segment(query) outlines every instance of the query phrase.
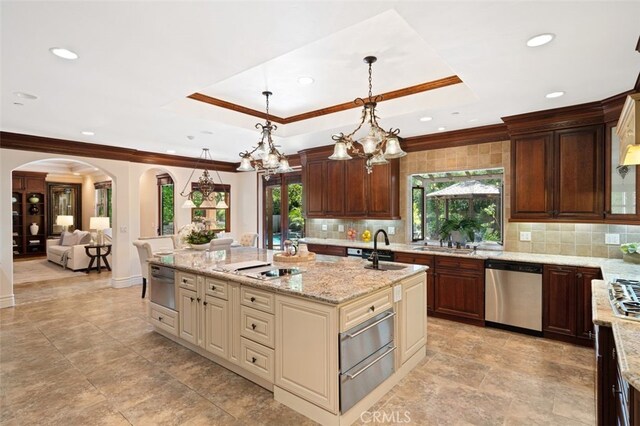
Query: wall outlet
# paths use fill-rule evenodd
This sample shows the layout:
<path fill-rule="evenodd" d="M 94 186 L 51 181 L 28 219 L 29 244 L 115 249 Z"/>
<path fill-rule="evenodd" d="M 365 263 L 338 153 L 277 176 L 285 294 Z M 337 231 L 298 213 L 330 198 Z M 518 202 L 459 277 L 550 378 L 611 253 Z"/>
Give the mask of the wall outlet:
<path fill-rule="evenodd" d="M 345 228 L 344 225 L 338 225 L 338 232 L 344 232 Z"/>
<path fill-rule="evenodd" d="M 127 226 L 120 226 L 120 233 L 127 233 L 128 231 L 128 230 Z"/>
<path fill-rule="evenodd" d="M 393 226 L 389 226 L 387 230 L 388 235 L 395 235 L 395 227 Z"/>
<path fill-rule="evenodd" d="M 328 226 L 326 224 L 322 224 L 322 231 L 326 231 L 328 230 Z"/>
<path fill-rule="evenodd" d="M 531 232 L 520 232 L 520 241 L 531 241 Z"/>
<path fill-rule="evenodd" d="M 607 234 L 609 233 L 605 234 L 605 244 L 610 245 L 619 245 L 620 243 L 620 235 L 618 234 Z"/>

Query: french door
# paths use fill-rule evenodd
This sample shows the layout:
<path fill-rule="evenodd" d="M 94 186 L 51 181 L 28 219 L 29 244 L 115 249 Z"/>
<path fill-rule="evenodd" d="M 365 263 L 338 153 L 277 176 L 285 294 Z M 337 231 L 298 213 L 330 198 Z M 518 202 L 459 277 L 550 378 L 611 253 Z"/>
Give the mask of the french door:
<path fill-rule="evenodd" d="M 302 182 L 300 173 L 292 173 L 271 177 L 269 181 L 265 181 L 263 187 L 263 229 L 264 247 L 270 249 L 282 249 L 284 240 L 296 240 L 304 237 L 304 219 L 302 215 Z"/>

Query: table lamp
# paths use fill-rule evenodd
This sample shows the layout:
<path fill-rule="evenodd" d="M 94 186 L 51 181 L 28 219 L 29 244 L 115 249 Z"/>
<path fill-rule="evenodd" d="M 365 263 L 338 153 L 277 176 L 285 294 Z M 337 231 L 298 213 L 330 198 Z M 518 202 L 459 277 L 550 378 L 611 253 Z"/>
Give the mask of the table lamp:
<path fill-rule="evenodd" d="M 73 225 L 74 216 L 70 215 L 58 215 L 56 218 L 56 225 L 62 226 L 63 228 L 63 232 L 67 232 L 68 231 L 68 227 Z"/>
<path fill-rule="evenodd" d="M 90 229 L 95 229 L 97 232 L 97 241 L 98 245 L 104 245 L 104 232 L 103 234 L 104 229 L 110 228 L 110 222 L 109 217 L 90 217 Z"/>

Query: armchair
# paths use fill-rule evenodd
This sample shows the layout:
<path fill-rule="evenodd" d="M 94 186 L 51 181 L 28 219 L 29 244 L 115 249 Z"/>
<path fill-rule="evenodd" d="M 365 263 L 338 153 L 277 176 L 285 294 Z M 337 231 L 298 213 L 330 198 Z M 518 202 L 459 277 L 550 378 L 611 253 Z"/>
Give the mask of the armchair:
<path fill-rule="evenodd" d="M 171 251 L 175 250 L 174 238 L 170 237 L 158 237 L 156 238 L 147 238 L 134 241 L 133 244 L 137 249 L 141 266 L 142 284 L 142 298 L 144 298 L 146 294 L 146 287 L 148 276 L 148 268 L 147 261 L 154 256 L 154 253 L 162 251 Z"/>

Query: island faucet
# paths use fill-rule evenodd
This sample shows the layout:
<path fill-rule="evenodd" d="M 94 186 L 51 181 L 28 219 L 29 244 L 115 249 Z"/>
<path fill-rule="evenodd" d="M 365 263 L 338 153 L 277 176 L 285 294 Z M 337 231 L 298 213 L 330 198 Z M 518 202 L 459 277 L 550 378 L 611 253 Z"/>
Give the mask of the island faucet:
<path fill-rule="evenodd" d="M 379 260 L 377 250 L 377 238 L 379 234 L 379 233 L 383 233 L 385 241 L 385 245 L 389 245 L 389 241 L 387 233 L 382 229 L 380 229 L 375 232 L 373 239 L 374 244 L 374 248 L 373 251 L 368 259 L 372 261 L 372 266 L 375 270 L 379 268 Z"/>

